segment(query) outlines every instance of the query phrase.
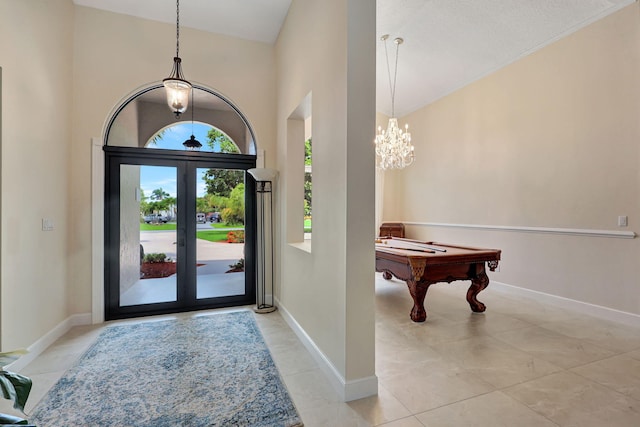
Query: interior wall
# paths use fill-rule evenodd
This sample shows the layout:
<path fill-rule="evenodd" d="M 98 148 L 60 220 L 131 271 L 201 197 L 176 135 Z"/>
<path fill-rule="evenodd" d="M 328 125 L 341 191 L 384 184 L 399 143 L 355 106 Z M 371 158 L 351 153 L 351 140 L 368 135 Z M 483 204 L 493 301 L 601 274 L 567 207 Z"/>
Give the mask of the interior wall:
<path fill-rule="evenodd" d="M 72 54 L 74 7 L 70 0 L 43 0 L 25 1 L 1 0 L 0 5 L 0 65 L 3 71 L 4 85 L 2 93 L 2 127 L 1 200 L 2 212 L 0 225 L 1 245 L 0 276 L 1 346 L 3 350 L 27 347 L 68 316 L 67 305 L 69 294 L 67 284 L 68 230 L 70 223 L 68 179 L 72 113 Z M 52 220 L 52 231 L 42 231 L 42 219 Z"/>
<path fill-rule="evenodd" d="M 138 147 L 140 136 L 140 111 L 139 113 L 140 107 L 138 103 L 131 103 L 128 108 L 124 108 L 119 112 L 110 129 L 108 137 L 112 145 L 128 147 Z"/>
<path fill-rule="evenodd" d="M 503 249 L 500 272 L 490 273 L 490 280 L 638 315 L 640 311 L 639 279 L 636 273 L 640 252 L 640 239 L 542 233 L 540 229 L 555 228 L 579 230 L 638 231 L 640 227 L 640 83 L 640 16 L 637 2 L 400 120 L 410 124 L 416 155 L 415 165 L 385 176 L 385 219 L 416 223 L 407 227 L 409 237 Z M 462 228 L 432 224 L 471 225 L 510 227 L 534 227 L 529 232 Z M 618 216 L 628 216 L 628 227 L 618 227 Z"/>
<path fill-rule="evenodd" d="M 278 106 L 277 110 L 279 187 L 277 196 L 280 221 L 278 292 L 279 303 L 293 318 L 336 373 L 348 400 L 350 386 L 365 382 L 369 388 L 364 394 L 376 393 L 377 381 L 374 374 L 374 258 L 372 241 L 374 225 L 374 165 L 373 141 L 375 125 L 375 3 L 365 0 L 312 0 L 292 4 L 276 45 L 278 76 Z M 304 113 L 297 113 L 306 99 L 311 99 L 313 147 L 313 234 L 310 244 L 298 243 L 290 236 L 302 236 L 304 152 Z"/>
<path fill-rule="evenodd" d="M 161 23 L 84 7 L 75 6 L 73 66 L 74 80 L 74 126 L 72 135 L 70 197 L 69 284 L 73 297 L 69 302 L 71 313 L 85 313 L 91 311 L 91 137 L 102 136 L 106 121 L 113 109 L 135 90 L 150 83 L 159 82 L 170 73 L 175 53 L 175 25 Z M 268 44 L 242 40 L 187 28 L 180 28 L 180 54 L 185 75 L 192 82 L 216 90 L 230 100 L 242 111 L 255 130 L 257 147 L 265 150 L 266 167 L 275 167 L 275 70 L 274 47 Z"/>
<path fill-rule="evenodd" d="M 2 68 L 0 65 L 0 190 L 2 187 L 2 134 Z M 0 196 L 0 242 L 2 241 L 3 229 L 1 225 L 2 223 L 2 199 Z M 2 315 L 1 317 L 2 310 L 1 303 L 0 306 L 0 349 L 2 349 Z M 2 271 L 2 261 L 1 242 L 0 245 L 0 271 Z M 1 301 L 2 287 L 2 278 L 0 273 L 0 301 Z"/>
<path fill-rule="evenodd" d="M 379 168 L 377 163 L 379 160 L 376 155 L 375 189 L 375 223 L 374 234 L 378 237 L 380 226 L 383 222 L 384 204 L 384 192 L 386 175 L 386 171 Z M 376 114 L 376 129 L 381 128 L 386 129 L 388 123 L 389 117 L 382 113 L 378 112 Z"/>

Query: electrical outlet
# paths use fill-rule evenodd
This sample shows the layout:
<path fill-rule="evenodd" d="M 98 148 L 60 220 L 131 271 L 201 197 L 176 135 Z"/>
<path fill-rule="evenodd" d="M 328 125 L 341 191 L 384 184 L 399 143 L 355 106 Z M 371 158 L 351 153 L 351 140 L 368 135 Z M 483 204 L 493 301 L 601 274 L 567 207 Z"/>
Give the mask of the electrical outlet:
<path fill-rule="evenodd" d="M 628 225 L 628 217 L 626 216 L 618 216 L 618 226 L 621 227 L 627 227 Z"/>

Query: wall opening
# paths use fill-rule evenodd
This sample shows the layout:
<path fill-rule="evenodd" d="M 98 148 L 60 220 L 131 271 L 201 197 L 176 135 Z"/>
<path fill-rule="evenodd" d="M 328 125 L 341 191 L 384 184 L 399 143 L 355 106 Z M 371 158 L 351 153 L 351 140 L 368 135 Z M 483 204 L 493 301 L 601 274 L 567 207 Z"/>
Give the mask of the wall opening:
<path fill-rule="evenodd" d="M 312 126 L 312 95 L 310 92 L 298 105 L 287 119 L 287 187 L 286 191 L 287 199 L 286 209 L 287 233 L 287 243 L 295 244 L 306 250 L 311 251 L 312 207 Z"/>

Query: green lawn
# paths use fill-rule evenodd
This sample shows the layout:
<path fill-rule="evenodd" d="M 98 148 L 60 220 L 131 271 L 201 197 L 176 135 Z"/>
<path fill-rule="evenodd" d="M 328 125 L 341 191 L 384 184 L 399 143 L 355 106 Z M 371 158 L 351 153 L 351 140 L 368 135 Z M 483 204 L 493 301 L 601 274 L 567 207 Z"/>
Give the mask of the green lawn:
<path fill-rule="evenodd" d="M 168 223 L 152 224 L 140 223 L 140 229 L 142 231 L 165 230 L 176 230 L 176 223 Z M 236 224 L 214 223 L 209 224 L 215 229 L 226 228 L 239 228 L 243 229 L 245 225 L 241 224 Z"/>
<path fill-rule="evenodd" d="M 205 240 L 212 242 L 226 241 L 227 237 L 228 231 L 222 230 L 201 230 L 196 232 L 197 238 Z"/>
<path fill-rule="evenodd" d="M 197 238 L 213 242 L 224 241 L 227 239 L 228 230 L 217 230 L 214 228 L 240 228 L 244 229 L 244 224 L 238 224 L 230 225 L 222 223 L 213 223 L 211 224 L 214 229 L 210 230 L 201 230 L 197 231 Z M 176 223 L 152 224 L 140 223 L 140 231 L 169 230 L 176 230 Z M 311 219 L 304 220 L 304 232 L 311 232 Z"/>
<path fill-rule="evenodd" d="M 165 230 L 176 230 L 176 223 L 167 223 L 153 224 L 141 223 L 140 226 L 140 231 L 144 231 Z"/>
<path fill-rule="evenodd" d="M 309 233 L 313 230 L 312 229 L 311 222 L 312 222 L 311 218 L 308 218 L 304 220 L 304 232 Z"/>
<path fill-rule="evenodd" d="M 244 228 L 244 224 L 237 224 L 217 223 L 211 223 L 211 226 L 216 229 L 223 228 Z"/>
<path fill-rule="evenodd" d="M 201 239 L 213 242 L 226 241 L 227 239 L 228 230 L 217 230 L 214 229 L 210 230 L 198 230 L 196 234 L 198 239 Z M 139 226 L 141 231 L 166 230 L 176 230 L 176 223 L 156 224 L 147 224 L 143 223 Z"/>

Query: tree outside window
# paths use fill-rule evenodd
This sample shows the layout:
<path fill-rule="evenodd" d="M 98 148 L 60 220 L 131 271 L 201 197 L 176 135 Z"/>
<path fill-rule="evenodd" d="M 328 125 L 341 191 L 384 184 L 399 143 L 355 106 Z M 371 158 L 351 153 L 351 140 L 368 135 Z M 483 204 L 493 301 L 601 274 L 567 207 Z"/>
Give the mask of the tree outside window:
<path fill-rule="evenodd" d="M 312 220 L 312 139 L 310 138 L 305 141 L 305 156 L 304 161 L 305 163 L 304 185 L 304 233 L 311 233 L 312 225 L 311 226 Z"/>

